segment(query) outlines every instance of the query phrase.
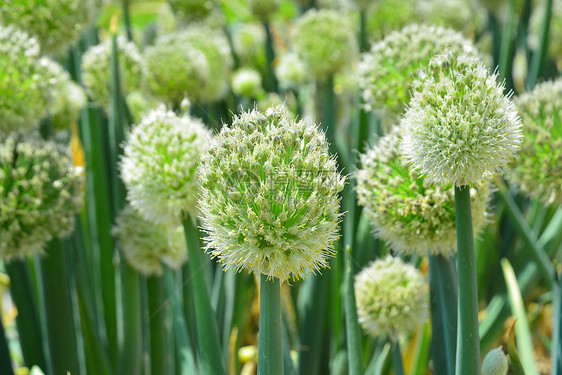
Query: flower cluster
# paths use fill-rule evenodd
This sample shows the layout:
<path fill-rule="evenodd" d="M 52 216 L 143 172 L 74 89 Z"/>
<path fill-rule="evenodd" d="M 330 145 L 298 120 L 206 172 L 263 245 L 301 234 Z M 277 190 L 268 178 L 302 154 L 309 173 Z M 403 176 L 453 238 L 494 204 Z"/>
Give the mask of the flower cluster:
<path fill-rule="evenodd" d="M 524 138 L 519 157 L 514 161 L 513 172 L 508 174 L 508 178 L 520 186 L 521 190 L 547 204 L 562 204 L 562 78 L 555 81 L 545 82 L 536 86 L 532 92 L 524 93 L 515 99 L 515 103 L 522 117 Z"/>
<path fill-rule="evenodd" d="M 7 261 L 14 259 L 20 259 L 41 252 L 45 244 L 54 236 L 59 237 L 72 231 L 76 213 L 81 209 L 83 200 L 82 181 L 80 170 L 73 165 L 71 157 L 67 151 L 57 144 L 33 139 L 20 140 L 18 135 L 11 135 L 0 143 L 0 257 Z"/>
<path fill-rule="evenodd" d="M 264 29 L 262 25 L 258 23 L 244 23 L 236 29 L 233 35 L 233 47 L 240 59 L 247 63 L 265 57 L 264 42 L 265 44 L 266 37 Z"/>
<path fill-rule="evenodd" d="M 90 23 L 93 7 L 92 0 L 12 0 L 3 2 L 0 6 L 0 23 L 7 24 L 12 24 L 23 30 L 27 31 L 38 39 L 43 53 L 55 53 L 64 51 L 67 47 L 77 41 L 83 29 Z"/>
<path fill-rule="evenodd" d="M 481 60 L 473 56 L 467 55 L 454 56 L 447 54 L 432 58 L 427 69 L 420 73 L 413 85 L 414 93 L 402 122 L 405 127 L 402 143 L 402 153 L 415 169 L 421 172 L 429 182 L 444 186 L 452 184 L 459 186 L 477 184 L 494 174 L 501 173 L 513 158 L 522 141 L 521 122 L 515 106 L 508 96 L 503 95 L 503 85 L 496 82 L 496 75 L 491 75 Z"/>
<path fill-rule="evenodd" d="M 121 161 L 121 174 L 128 191 L 127 198 L 132 206 L 146 219 L 152 222 L 173 226 L 180 224 L 182 213 L 194 215 L 197 211 L 196 203 L 198 190 L 197 173 L 201 149 L 210 140 L 211 135 L 200 120 L 190 117 L 180 117 L 160 106 L 146 115 L 139 124 L 135 126 L 129 135 L 124 147 L 124 155 Z"/>
<path fill-rule="evenodd" d="M 202 96 L 202 89 L 210 79 L 209 66 L 206 57 L 200 50 L 196 49 L 190 44 L 186 44 L 179 32 L 162 35 L 156 40 L 155 44 L 147 49 L 144 54 L 147 71 L 146 82 L 153 95 L 172 105 L 179 103 L 187 96 L 197 100 Z"/>
<path fill-rule="evenodd" d="M 425 322 L 428 316 L 428 293 L 426 283 L 421 273 L 415 267 L 404 263 L 398 258 L 388 256 L 384 259 L 379 259 L 374 261 L 355 276 L 355 290 L 357 309 L 359 322 L 366 332 L 373 336 L 387 334 L 395 338 L 400 334 L 414 330 Z"/>
<path fill-rule="evenodd" d="M 255 98 L 259 96 L 263 91 L 262 86 L 262 82 L 261 77 L 259 72 L 251 68 L 241 68 L 233 73 L 232 80 L 232 89 L 235 94 L 245 96 L 251 98 Z"/>
<path fill-rule="evenodd" d="M 279 61 L 275 69 L 276 74 L 282 87 L 286 89 L 291 88 L 295 88 L 306 82 L 309 78 L 307 75 L 307 68 L 303 61 L 294 53 L 286 53 L 279 58 Z"/>
<path fill-rule="evenodd" d="M 157 39 L 156 44 L 146 50 L 145 57 L 147 68 L 147 83 L 153 93 L 170 104 L 177 104 L 186 96 L 195 101 L 213 101 L 222 98 L 228 90 L 228 76 L 231 64 L 230 51 L 226 39 L 219 31 L 201 26 L 195 26 L 177 32 L 163 35 Z"/>
<path fill-rule="evenodd" d="M 387 241 L 392 249 L 401 253 L 425 256 L 429 252 L 447 257 L 456 253 L 456 221 L 454 191 L 451 186 L 432 186 L 405 162 L 401 156 L 399 146 L 403 129 L 397 126 L 388 134 L 380 139 L 376 145 L 360 156 L 361 165 L 355 174 L 357 181 L 357 196 L 359 204 L 365 207 L 365 213 L 370 220 L 378 237 Z M 486 221 L 487 216 L 486 211 L 490 190 L 487 183 L 471 188 L 472 215 L 475 232 L 479 230 Z"/>
<path fill-rule="evenodd" d="M 170 228 L 164 226 L 158 225 L 146 220 L 134 209 L 129 205 L 122 210 L 117 218 L 115 227 L 113 228 L 112 233 L 116 238 L 118 247 L 122 250 L 125 258 L 130 265 L 144 275 L 162 275 L 162 263 L 174 269 L 179 268 L 187 259 L 187 250 L 182 226 Z"/>
<path fill-rule="evenodd" d="M 40 119 L 46 114 L 47 102 L 45 95 L 45 81 L 42 74 L 39 45 L 35 39 L 30 37 L 25 33 L 11 26 L 0 26 L 0 134 L 21 130 L 31 129 L 37 126 Z"/>
<path fill-rule="evenodd" d="M 379 111 L 392 123 L 398 121 L 410 99 L 411 86 L 418 72 L 429 63 L 430 58 L 437 54 L 444 53 L 447 48 L 454 54 L 466 53 L 476 55 L 477 51 L 470 40 L 466 39 L 463 35 L 453 30 L 440 27 L 411 24 L 401 30 L 392 32 L 379 42 L 373 44 L 369 52 L 362 54 L 358 69 L 358 80 L 365 108 Z"/>
<path fill-rule="evenodd" d="M 68 129 L 70 125 L 78 120 L 82 107 L 86 104 L 87 100 L 86 95 L 83 88 L 72 80 L 69 74 L 57 63 L 43 57 L 41 66 L 45 71 L 45 76 L 48 82 L 50 88 L 47 92 L 49 95 L 49 114 L 52 125 L 54 129 Z"/>
<path fill-rule="evenodd" d="M 318 76 L 333 74 L 339 71 L 352 60 L 356 50 L 355 39 L 351 28 L 347 21 L 341 14 L 334 10 L 308 10 L 296 23 L 293 32 L 291 40 L 297 54 L 306 65 L 309 71 Z"/>
<path fill-rule="evenodd" d="M 110 61 L 112 50 L 112 40 L 108 39 L 102 43 L 92 47 L 85 52 L 82 58 L 82 78 L 88 92 L 92 99 L 96 101 L 105 108 L 109 108 L 110 92 Z M 121 72 L 121 82 L 123 94 L 126 94 L 139 88 L 142 82 L 144 67 L 144 63 L 138 49 L 134 43 L 127 41 L 123 36 L 117 37 L 117 48 L 119 55 L 119 61 Z"/>
<path fill-rule="evenodd" d="M 224 97 L 228 91 L 228 78 L 233 63 L 230 49 L 228 41 L 222 31 L 203 26 L 189 27 L 182 32 L 182 40 L 187 44 L 192 46 L 203 53 L 207 61 L 209 69 L 209 78 L 207 82 L 203 87 L 201 93 L 201 100 L 206 101 L 214 101 L 219 100 Z"/>
<path fill-rule="evenodd" d="M 201 192 L 200 206 L 203 227 L 207 234 L 207 250 L 223 264 L 226 269 L 244 269 L 284 280 L 305 278 L 309 274 L 327 266 L 327 260 L 334 253 L 333 242 L 338 238 L 337 229 L 340 217 L 338 193 L 343 190 L 345 179 L 338 173 L 335 160 L 328 152 L 328 144 L 323 133 L 309 120 L 294 121 L 283 106 L 269 108 L 264 114 L 256 110 L 236 116 L 232 125 L 224 127 L 202 154 L 200 170 Z"/>

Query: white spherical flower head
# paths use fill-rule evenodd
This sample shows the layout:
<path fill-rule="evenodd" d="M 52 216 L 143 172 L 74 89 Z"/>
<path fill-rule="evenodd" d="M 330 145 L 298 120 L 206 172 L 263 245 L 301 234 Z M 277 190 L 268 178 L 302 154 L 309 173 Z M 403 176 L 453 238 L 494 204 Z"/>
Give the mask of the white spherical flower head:
<path fill-rule="evenodd" d="M 375 336 L 387 334 L 394 338 L 400 334 L 412 331 L 424 324 L 428 316 L 428 291 L 426 283 L 420 271 L 411 265 L 403 263 L 399 258 L 388 256 L 384 259 L 375 260 L 355 276 L 355 293 L 359 323 L 368 334 Z"/>
<path fill-rule="evenodd" d="M 524 138 L 520 155 L 514 162 L 512 173 L 508 174 L 509 179 L 519 185 L 521 190 L 533 198 L 537 198 L 546 204 L 562 204 L 562 77 L 555 81 L 545 82 L 536 86 L 534 90 L 516 97 L 515 102 L 522 117 Z"/>
<path fill-rule="evenodd" d="M 388 242 L 389 246 L 397 252 L 425 256 L 429 253 L 449 257 L 456 252 L 457 244 L 454 190 L 451 186 L 432 186 L 401 157 L 399 146 L 403 128 L 395 127 L 385 136 L 379 139 L 376 145 L 360 156 L 361 165 L 355 174 L 357 181 L 357 197 L 359 204 L 365 207 L 365 213 L 373 225 L 377 237 Z M 490 189 L 487 183 L 472 187 L 470 192 L 472 207 L 473 226 L 476 234 L 487 220 L 486 209 L 490 194 Z"/>
<path fill-rule="evenodd" d="M 17 131 L 31 130 L 38 125 L 40 119 L 46 115 L 47 103 L 45 92 L 46 88 L 44 73 L 41 67 L 40 50 L 37 41 L 24 32 L 12 26 L 0 26 L 0 136 Z"/>
<path fill-rule="evenodd" d="M 464 54 L 477 55 L 477 51 L 472 42 L 460 33 L 454 30 L 441 27 L 411 24 L 401 29 L 391 32 L 380 41 L 373 44 L 369 52 L 363 53 L 358 68 L 358 83 L 360 87 L 365 109 L 370 111 L 375 110 L 393 125 L 398 122 L 410 98 L 412 85 L 418 72 L 428 65 L 431 58 L 436 54 L 441 53 L 446 49 L 455 54 Z"/>
<path fill-rule="evenodd" d="M 82 57 L 81 67 L 83 82 L 91 98 L 96 101 L 105 108 L 109 108 L 110 90 L 110 60 L 112 52 L 112 40 L 108 39 L 102 43 L 89 48 Z M 122 74 L 121 79 L 122 89 L 125 94 L 140 88 L 143 77 L 144 69 L 144 62 L 137 47 L 134 43 L 127 41 L 125 37 L 119 36 L 117 39 L 117 45 L 119 56 L 119 62 Z"/>
<path fill-rule="evenodd" d="M 338 72 L 353 59 L 356 51 L 355 39 L 350 25 L 345 17 L 340 13 L 334 10 L 322 9 L 324 10 L 309 10 L 296 22 L 292 37 L 292 42 L 298 55 L 307 66 L 311 73 L 318 77 Z"/>
<path fill-rule="evenodd" d="M 338 173 L 335 159 L 328 154 L 328 144 L 324 135 L 313 122 L 306 120 L 295 121 L 283 106 L 271 107 L 263 113 L 256 110 L 242 114 L 235 118 L 232 125 L 224 127 L 203 152 L 200 168 L 201 192 L 200 205 L 203 228 L 208 233 L 206 250 L 221 262 L 225 269 L 246 269 L 255 273 L 278 278 L 283 281 L 289 279 L 302 279 L 328 266 L 328 258 L 334 254 L 334 242 L 338 237 L 337 230 L 340 217 L 338 193 L 343 190 L 345 179 Z"/>
<path fill-rule="evenodd" d="M 47 54 L 60 53 L 78 40 L 82 31 L 87 27 L 94 18 L 94 2 L 90 0 L 11 0 L 0 3 L 0 23 L 6 25 L 11 24 L 30 33 L 40 41 L 42 53 Z"/>
<path fill-rule="evenodd" d="M 197 168 L 199 163 L 201 150 L 211 137 L 211 133 L 206 128 L 200 120 L 190 117 L 179 117 L 172 112 L 160 107 L 145 116 L 129 135 L 124 147 L 124 155 L 121 161 L 121 174 L 128 191 L 127 198 L 132 206 L 139 211 L 144 218 L 153 222 L 168 225 L 179 225 L 182 212 L 186 214 L 197 214 L 196 200 L 199 188 L 197 180 Z"/>
<path fill-rule="evenodd" d="M 126 260 L 131 266 L 144 275 L 162 275 L 162 262 L 171 268 L 176 269 L 185 263 L 188 255 L 182 226 L 174 227 L 168 227 L 155 224 L 146 220 L 134 209 L 130 206 L 126 206 L 121 212 L 117 218 L 115 227 L 113 228 L 112 233 L 117 239 L 118 247 L 122 250 Z"/>
<path fill-rule="evenodd" d="M 482 61 L 473 56 L 454 56 L 448 54 L 437 56 L 431 59 L 428 69 L 420 73 L 413 86 L 414 93 L 402 122 L 405 128 L 401 147 L 404 157 L 433 184 L 462 186 L 479 183 L 491 175 L 501 174 L 513 158 L 522 141 L 521 120 L 514 105 L 508 96 L 503 95 L 503 85 L 497 83 L 495 74 L 491 76 Z"/>
<path fill-rule="evenodd" d="M 259 72 L 252 68 L 242 68 L 233 73 L 232 79 L 232 89 L 235 94 L 245 96 L 251 98 L 255 98 L 259 96 L 263 91 L 262 86 L 262 80 Z"/>
<path fill-rule="evenodd" d="M 74 227 L 75 215 L 80 211 L 83 201 L 83 178 L 80 169 L 74 166 L 69 151 L 55 143 L 42 141 L 28 136 L 24 141 L 19 134 L 13 134 L 0 142 L 0 258 L 5 260 L 20 259 L 42 252 L 46 243 L 54 237 L 61 237 L 71 232 Z"/>
<path fill-rule="evenodd" d="M 485 357 L 482 363 L 482 375 L 506 375 L 508 370 L 508 361 L 506 356 L 503 351 L 501 346 L 488 352 Z"/>

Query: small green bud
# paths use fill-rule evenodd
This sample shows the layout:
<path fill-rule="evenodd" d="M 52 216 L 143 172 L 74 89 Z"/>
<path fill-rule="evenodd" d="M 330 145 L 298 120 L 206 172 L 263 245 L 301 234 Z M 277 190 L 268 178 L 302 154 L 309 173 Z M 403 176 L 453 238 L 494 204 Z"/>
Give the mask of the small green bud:
<path fill-rule="evenodd" d="M 482 375 L 506 375 L 508 370 L 508 361 L 506 356 L 502 350 L 501 345 L 499 347 L 488 352 L 485 357 L 482 363 Z"/>

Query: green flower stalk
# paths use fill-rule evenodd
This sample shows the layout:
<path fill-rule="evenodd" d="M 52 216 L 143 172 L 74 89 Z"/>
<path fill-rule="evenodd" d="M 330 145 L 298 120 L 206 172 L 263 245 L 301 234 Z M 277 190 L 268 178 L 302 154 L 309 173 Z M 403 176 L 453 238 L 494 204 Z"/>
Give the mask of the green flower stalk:
<path fill-rule="evenodd" d="M 459 294 L 458 305 L 458 325 L 456 367 L 456 375 L 470 375 L 479 374 L 480 364 L 478 321 L 478 302 L 470 191 L 470 185 L 476 185 L 493 175 L 501 173 L 514 156 L 522 141 L 521 122 L 514 104 L 503 93 L 503 85 L 497 83 L 496 74 L 490 75 L 481 60 L 472 55 L 437 55 L 431 59 L 427 70 L 421 72 L 413 85 L 414 93 L 402 122 L 405 129 L 401 145 L 403 156 L 427 181 L 441 186 L 451 184 L 455 185 L 455 202 L 458 256 L 457 261 Z"/>
<path fill-rule="evenodd" d="M 441 255 L 447 258 L 456 253 L 456 221 L 454 197 L 454 190 L 451 185 L 434 187 L 414 170 L 401 156 L 399 145 L 402 138 L 403 127 L 395 127 L 385 136 L 379 139 L 376 145 L 360 155 L 360 167 L 355 174 L 357 181 L 356 187 L 358 203 L 365 207 L 365 213 L 370 220 L 378 237 L 386 241 L 393 250 L 407 255 L 414 254 L 421 256 L 434 255 Z M 477 233 L 487 221 L 487 207 L 491 190 L 486 182 L 470 190 L 473 213 L 472 221 Z"/>
<path fill-rule="evenodd" d="M 338 72 L 352 61 L 357 49 L 354 35 L 351 27 L 346 18 L 340 13 L 334 10 L 308 10 L 296 23 L 292 35 L 291 40 L 296 52 L 299 57 L 307 66 L 310 72 L 316 76 L 321 77 L 334 74 Z"/>
<path fill-rule="evenodd" d="M 488 70 L 478 58 L 468 55 L 455 56 L 451 55 L 440 55 L 431 59 L 428 69 L 418 75 L 418 79 L 413 84 L 413 96 L 402 122 L 405 128 L 401 148 L 405 159 L 432 183 L 442 186 L 452 184 L 458 187 L 479 183 L 493 175 L 502 173 L 514 156 L 522 141 L 521 120 L 513 103 L 503 92 L 504 87 L 496 81 L 497 74 L 490 75 Z"/>
<path fill-rule="evenodd" d="M 58 130 L 63 129 L 69 129 L 71 125 L 77 121 L 80 116 L 81 109 L 87 104 L 87 98 L 84 89 L 73 81 L 68 73 L 57 63 L 43 57 L 41 66 L 45 68 L 45 75 L 47 78 L 50 89 L 45 91 L 48 95 L 49 107 L 49 115 L 51 123 L 54 129 Z"/>
<path fill-rule="evenodd" d="M 470 40 L 454 30 L 440 27 L 411 24 L 398 31 L 393 31 L 378 43 L 373 44 L 370 51 L 362 54 L 358 69 L 358 80 L 364 104 L 364 108 L 368 111 L 376 110 L 391 124 L 398 122 L 410 98 L 410 94 L 416 76 L 429 62 L 434 55 L 442 53 L 448 48 L 454 55 L 465 53 L 472 55 L 477 55 L 477 51 Z"/>
<path fill-rule="evenodd" d="M 243 96 L 250 98 L 257 98 L 263 94 L 262 81 L 261 76 L 259 72 L 251 68 L 241 68 L 233 73 L 232 80 L 232 89 L 234 93 L 238 95 Z"/>
<path fill-rule="evenodd" d="M 120 164 L 122 178 L 127 188 L 127 198 L 131 205 L 148 221 L 174 227 L 181 224 L 181 213 L 197 214 L 196 198 L 199 187 L 197 183 L 199 155 L 203 147 L 211 138 L 211 134 L 200 120 L 187 116 L 181 117 L 161 107 L 152 111 L 135 126 L 129 135 L 124 146 L 124 154 Z"/>
<path fill-rule="evenodd" d="M 387 334 L 395 340 L 402 333 L 407 333 L 413 331 L 426 322 L 428 316 L 429 300 L 426 282 L 419 270 L 395 257 L 388 256 L 384 259 L 378 259 L 372 262 L 355 276 L 355 292 L 359 323 L 368 334 L 375 337 L 380 335 Z"/>
<path fill-rule="evenodd" d="M 558 0 L 553 0 L 552 3 L 548 42 L 548 52 L 553 57 L 557 64 L 559 69 L 562 67 L 562 1 Z M 533 11 L 530 20 L 528 42 L 531 47 L 538 49 L 541 37 L 541 32 L 544 21 L 546 1 L 541 1 L 537 7 Z"/>
<path fill-rule="evenodd" d="M 482 364 L 482 375 L 506 375 L 508 370 L 508 361 L 506 356 L 503 351 L 501 346 L 488 352 L 484 358 Z"/>
<path fill-rule="evenodd" d="M 82 79 L 89 95 L 105 109 L 109 109 L 110 89 L 110 59 L 112 48 L 111 38 L 100 44 L 89 48 L 82 57 Z M 139 89 L 143 80 L 144 68 L 144 63 L 138 49 L 134 43 L 127 41 L 125 37 L 121 36 L 117 38 L 117 44 L 119 55 L 119 64 L 121 68 L 121 86 L 124 95 Z"/>
<path fill-rule="evenodd" d="M 162 275 L 162 263 L 173 269 L 177 269 L 187 261 L 187 250 L 185 242 L 183 228 L 179 226 L 171 228 L 155 224 L 146 220 L 134 209 L 130 206 L 126 206 L 117 217 L 116 224 L 111 233 L 116 237 L 118 246 L 122 251 L 126 260 L 131 266 L 142 274 L 150 276 L 155 275 L 159 276 Z"/>
<path fill-rule="evenodd" d="M 39 44 L 34 38 L 12 26 L 0 26 L 0 119 L 0 135 L 16 131 L 26 131 L 37 127 L 40 119 L 46 114 L 47 104 L 45 97 L 45 79 L 41 65 Z"/>
<path fill-rule="evenodd" d="M 335 160 L 328 153 L 328 144 L 324 136 L 310 120 L 293 121 L 285 107 L 279 106 L 268 109 L 264 114 L 255 110 L 236 117 L 232 125 L 224 127 L 221 132 L 208 146 L 203 153 L 200 168 L 201 193 L 200 204 L 203 227 L 208 234 L 206 249 L 213 257 L 217 257 L 225 269 L 246 270 L 283 280 L 302 279 L 328 266 L 328 258 L 334 254 L 333 242 L 338 238 L 337 229 L 340 216 L 338 194 L 343 188 L 346 179 L 338 173 Z"/>
<path fill-rule="evenodd" d="M 41 141 L 34 138 L 23 140 L 17 135 L 10 135 L 0 143 L 0 257 L 6 261 L 15 260 L 42 253 L 46 243 L 54 237 L 63 236 L 73 231 L 75 216 L 81 208 L 83 201 L 83 179 L 80 169 L 74 166 L 69 151 L 54 143 Z"/>
<path fill-rule="evenodd" d="M 62 52 L 77 41 L 81 33 L 89 24 L 93 18 L 94 5 L 91 0 L 10 0 L 2 2 L 0 6 L 0 23 L 7 25 L 11 24 L 22 30 L 25 30 L 38 39 L 43 54 L 49 54 Z"/>
<path fill-rule="evenodd" d="M 532 92 L 525 93 L 514 99 L 515 103 L 522 117 L 524 140 L 521 148 L 520 157 L 515 160 L 512 172 L 508 174 L 509 179 L 518 185 L 522 191 L 531 197 L 539 199 L 546 205 L 557 204 L 562 204 L 562 171 L 560 167 L 562 160 L 562 78 L 555 81 L 545 82 L 536 86 Z"/>

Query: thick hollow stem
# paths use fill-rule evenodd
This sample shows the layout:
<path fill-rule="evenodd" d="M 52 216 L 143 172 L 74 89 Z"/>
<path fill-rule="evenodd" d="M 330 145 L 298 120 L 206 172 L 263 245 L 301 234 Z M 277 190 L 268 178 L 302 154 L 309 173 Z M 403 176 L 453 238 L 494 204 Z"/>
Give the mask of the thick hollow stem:
<path fill-rule="evenodd" d="M 434 375 L 454 375 L 457 332 L 457 306 L 456 302 L 458 298 L 457 273 L 454 262 L 454 258 L 448 259 L 440 255 L 429 255 L 429 268 L 431 303 L 431 318 L 432 334 L 431 347 L 434 364 Z"/>
<path fill-rule="evenodd" d="M 268 275 L 260 274 L 260 305 L 259 328 L 258 365 L 258 375 L 281 375 L 284 373 L 283 366 L 283 349 L 280 289 L 280 279 L 273 277 L 268 279 Z"/>
<path fill-rule="evenodd" d="M 192 278 L 189 284 L 192 289 L 195 309 L 198 343 L 199 347 L 200 361 L 202 373 L 207 374 L 220 375 L 226 373 L 224 364 L 222 360 L 221 349 L 215 312 L 211 305 L 208 277 L 206 270 L 208 266 L 204 259 L 205 255 L 199 244 L 199 233 L 196 227 L 188 216 L 183 222 L 189 257 L 189 265 Z"/>
<path fill-rule="evenodd" d="M 478 316 L 478 300 L 475 257 L 472 222 L 470 192 L 470 185 L 459 187 L 455 187 L 455 201 L 458 256 L 457 260 L 459 296 L 458 301 L 457 350 L 456 359 L 456 375 L 480 375 L 480 358 Z"/>

